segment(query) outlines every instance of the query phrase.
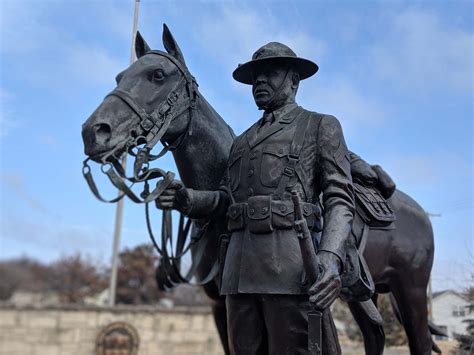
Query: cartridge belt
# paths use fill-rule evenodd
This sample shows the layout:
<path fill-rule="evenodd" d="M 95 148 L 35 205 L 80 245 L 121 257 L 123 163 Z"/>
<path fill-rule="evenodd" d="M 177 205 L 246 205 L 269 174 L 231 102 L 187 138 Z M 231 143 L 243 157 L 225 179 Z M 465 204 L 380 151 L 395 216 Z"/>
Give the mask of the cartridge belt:
<path fill-rule="evenodd" d="M 286 229 L 293 228 L 294 224 L 294 206 L 292 200 L 273 200 L 271 196 L 253 196 L 248 198 L 247 202 L 241 203 L 235 203 L 229 206 L 227 213 L 228 223 L 228 230 L 231 232 L 243 229 L 248 226 L 250 232 L 258 234 L 269 233 L 276 229 Z M 319 205 L 305 202 L 302 204 L 304 217 L 306 218 L 308 226 L 311 230 L 318 232 L 322 230 L 321 209 Z"/>

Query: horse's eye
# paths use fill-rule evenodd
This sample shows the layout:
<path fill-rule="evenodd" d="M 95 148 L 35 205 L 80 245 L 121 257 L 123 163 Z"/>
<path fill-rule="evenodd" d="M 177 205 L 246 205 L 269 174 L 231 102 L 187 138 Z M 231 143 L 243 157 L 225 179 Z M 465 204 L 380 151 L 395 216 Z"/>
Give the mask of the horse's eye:
<path fill-rule="evenodd" d="M 152 79 L 154 81 L 160 81 L 164 79 L 165 77 L 165 75 L 162 69 L 157 69 L 153 72 Z"/>

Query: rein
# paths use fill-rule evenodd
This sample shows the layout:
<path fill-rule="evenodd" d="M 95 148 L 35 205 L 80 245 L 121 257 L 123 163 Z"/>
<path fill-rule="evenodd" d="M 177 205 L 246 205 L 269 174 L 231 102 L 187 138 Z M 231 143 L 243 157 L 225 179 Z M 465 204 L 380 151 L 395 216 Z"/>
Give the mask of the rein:
<path fill-rule="evenodd" d="M 173 249 L 172 218 L 171 210 L 163 210 L 161 234 L 161 249 L 158 244 L 152 230 L 149 212 L 149 204 L 162 194 L 174 180 L 175 174 L 158 168 L 149 169 L 149 162 L 159 159 L 169 151 L 177 149 L 188 135 L 192 135 L 191 123 L 193 119 L 198 93 L 196 80 L 182 64 L 173 57 L 163 51 L 150 51 L 146 53 L 167 57 L 181 71 L 182 77 L 159 106 L 151 112 L 146 112 L 129 93 L 120 89 L 115 89 L 105 97 L 115 96 L 124 102 L 139 118 L 139 130 L 133 137 L 130 133 L 124 149 L 135 158 L 133 169 L 133 176 L 127 177 L 125 171 L 116 155 L 121 149 L 114 149 L 102 158 L 101 170 L 121 193 L 118 197 L 110 200 L 103 198 L 95 184 L 87 158 L 83 163 L 83 175 L 89 187 L 96 198 L 103 202 L 114 203 L 122 199 L 125 195 L 136 203 L 144 203 L 147 227 L 150 238 L 157 251 L 161 256 L 161 262 L 167 276 L 166 286 L 172 287 L 180 283 L 190 283 L 203 257 L 209 238 L 201 238 L 208 230 L 210 222 L 207 222 L 191 240 L 187 243 L 191 225 L 191 218 L 186 220 L 184 215 L 180 214 L 177 238 L 174 253 Z M 162 143 L 164 147 L 156 156 L 150 152 L 159 140 L 163 137 L 172 121 L 187 111 L 189 112 L 189 121 L 186 130 L 171 144 Z M 192 259 L 192 264 L 186 275 L 182 275 L 180 271 L 181 258 L 197 243 L 197 248 Z M 194 285 L 202 285 L 211 281 L 218 274 L 218 262 L 216 261 L 206 277 Z M 144 188 L 139 197 L 132 190 L 132 186 L 137 183 L 144 183 Z M 150 193 L 150 181 L 158 179 L 154 188 Z M 133 148 L 138 147 L 144 141 L 144 146 L 134 153 Z M 171 252 L 167 251 L 170 245 Z"/>

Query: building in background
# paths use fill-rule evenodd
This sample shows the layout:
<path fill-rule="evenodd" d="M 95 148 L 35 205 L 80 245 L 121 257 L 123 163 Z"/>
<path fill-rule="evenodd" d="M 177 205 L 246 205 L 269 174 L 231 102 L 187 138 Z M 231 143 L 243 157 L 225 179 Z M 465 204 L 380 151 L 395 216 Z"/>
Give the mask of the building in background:
<path fill-rule="evenodd" d="M 432 305 L 433 309 L 433 322 L 447 333 L 449 340 L 453 340 L 456 334 L 466 334 L 467 320 L 473 316 L 469 314 L 469 301 L 467 297 L 457 292 L 450 290 L 444 290 L 446 291 L 436 292 L 433 295 Z"/>

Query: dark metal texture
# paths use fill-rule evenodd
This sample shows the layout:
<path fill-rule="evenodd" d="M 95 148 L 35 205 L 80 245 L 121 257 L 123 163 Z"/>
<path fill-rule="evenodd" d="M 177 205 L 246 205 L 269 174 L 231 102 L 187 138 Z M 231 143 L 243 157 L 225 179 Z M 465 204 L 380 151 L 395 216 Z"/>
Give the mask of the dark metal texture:
<path fill-rule="evenodd" d="M 292 196 L 295 212 L 295 220 L 294 225 L 297 235 L 302 257 L 307 279 L 312 284 L 317 280 L 319 271 L 318 268 L 318 264 L 313 241 L 312 236 L 303 213 L 301 199 L 297 191 L 293 190 L 292 192 Z M 322 355 L 322 312 L 317 310 L 308 313 L 308 350 L 311 355 Z"/>
<path fill-rule="evenodd" d="M 235 196 L 237 202 L 245 202 L 249 195 L 267 195 L 274 191 L 277 172 L 271 169 L 251 171 L 250 163 L 273 157 L 280 163 L 288 154 L 288 148 L 291 137 L 283 127 L 289 127 L 291 122 L 278 118 L 260 135 L 255 124 L 234 145 L 233 153 L 229 156 L 234 137 L 232 131 L 224 121 L 199 94 L 192 110 L 175 110 L 178 114 L 169 124 L 160 140 L 169 150 L 174 149 L 173 154 L 181 178 L 185 186 L 198 190 L 217 190 L 228 163 L 239 163 L 239 170 L 242 174 L 230 181 L 230 190 Z M 426 302 L 426 290 L 434 254 L 433 235 L 430 222 L 424 211 L 415 201 L 397 189 L 388 201 L 397 218 L 392 229 L 369 229 L 364 255 L 374 280 L 377 292 L 392 292 L 404 324 L 412 354 L 430 354 L 432 344 L 427 321 Z M 186 67 L 182 53 L 166 26 L 163 32 L 163 43 L 169 57 L 153 54 L 148 55 L 149 48 L 141 37 L 137 39 L 137 61 L 118 76 L 117 88 L 130 94 L 133 88 L 135 102 L 149 114 L 155 111 L 167 98 L 182 78 L 183 74 L 174 62 L 179 62 L 182 67 Z M 107 97 L 82 127 L 86 155 L 98 163 L 116 162 L 123 152 L 133 153 L 130 146 L 135 144 L 141 147 L 147 143 L 141 134 L 142 130 L 140 114 L 121 98 L 114 95 Z M 199 279 L 203 280 L 212 268 L 219 253 L 218 237 L 226 231 L 226 222 L 224 218 L 218 218 L 210 223 L 201 237 L 209 239 L 203 254 L 202 261 L 196 270 Z M 363 331 L 367 354 L 381 354 L 383 350 L 383 333 L 379 325 L 374 325 L 356 303 L 350 307 Z M 219 296 L 217 283 L 209 283 L 203 287 L 206 292 L 215 302 L 213 308 L 217 326 L 225 349 L 229 351 L 227 345 L 226 310 L 223 297 Z M 295 173 L 290 181 L 300 193 L 309 198 L 319 192 L 318 181 L 306 173 L 314 168 L 308 167 Z M 269 104 L 263 91 L 257 85 L 253 90 L 258 107 L 269 107 L 279 102 L 275 96 Z M 345 169 L 346 151 L 336 148 L 326 157 Z M 153 156 L 151 152 L 142 150 L 135 153 L 138 160 L 135 172 L 146 166 Z M 323 240 L 327 248 L 341 253 L 334 243 L 337 239 L 328 237 Z M 226 259 L 235 252 L 235 243 L 239 236 L 237 232 L 230 241 Z M 274 139 L 273 151 L 265 151 L 263 141 L 267 138 Z M 257 148 L 256 152 L 239 150 L 239 145 L 244 143 Z M 198 234 L 203 225 L 196 221 L 192 229 L 192 237 Z M 356 213 L 353 228 L 360 229 L 360 219 Z M 255 187 L 249 182 L 257 177 L 262 184 Z M 255 253 L 256 261 L 265 260 L 266 255 Z M 302 151 L 302 156 L 315 153 L 310 143 L 308 152 Z M 330 221 L 330 208 L 325 208 L 325 220 Z M 284 263 L 279 270 L 286 272 L 292 268 Z M 394 189 L 389 180 L 385 179 L 388 190 Z M 351 165 L 353 177 L 357 178 L 357 170 Z M 310 127 L 309 132 L 317 132 L 319 127 Z M 377 173 L 374 169 L 375 184 L 377 185 Z M 85 174 L 89 173 L 89 167 L 84 167 Z M 254 253 L 257 249 L 244 251 Z M 115 169 L 118 177 L 121 172 Z"/>
<path fill-rule="evenodd" d="M 323 355 L 322 340 L 322 312 L 314 310 L 308 313 L 308 350 L 311 355 Z"/>

